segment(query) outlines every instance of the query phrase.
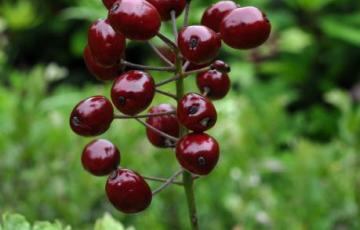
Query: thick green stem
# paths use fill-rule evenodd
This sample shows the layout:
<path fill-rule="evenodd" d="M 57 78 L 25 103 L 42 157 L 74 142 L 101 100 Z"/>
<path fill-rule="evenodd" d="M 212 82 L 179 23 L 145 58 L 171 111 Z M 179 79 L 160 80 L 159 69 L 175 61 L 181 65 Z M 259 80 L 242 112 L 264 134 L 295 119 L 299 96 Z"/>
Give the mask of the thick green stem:
<path fill-rule="evenodd" d="M 199 230 L 198 221 L 196 207 L 196 203 L 195 201 L 193 185 L 194 183 L 194 179 L 191 173 L 184 171 L 183 174 L 183 183 L 185 191 L 188 206 L 189 214 L 190 221 L 192 230 Z M 176 93 L 177 99 L 179 102 L 184 95 L 184 79 L 185 75 L 182 69 L 182 60 L 180 56 L 179 52 L 177 52 L 176 67 L 176 73 L 179 77 L 179 78 L 176 82 Z M 185 136 L 188 132 L 188 130 L 183 126 L 181 126 L 180 136 Z"/>

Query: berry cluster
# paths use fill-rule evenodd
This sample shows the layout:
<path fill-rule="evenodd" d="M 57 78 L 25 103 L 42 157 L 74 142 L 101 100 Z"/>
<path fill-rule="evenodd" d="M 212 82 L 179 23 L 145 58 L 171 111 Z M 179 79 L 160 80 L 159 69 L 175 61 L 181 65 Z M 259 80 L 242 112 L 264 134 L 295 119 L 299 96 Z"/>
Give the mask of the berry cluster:
<path fill-rule="evenodd" d="M 140 212 L 148 207 L 154 194 L 171 184 L 175 183 L 186 186 L 185 175 L 190 175 L 190 180 L 209 174 L 217 164 L 220 150 L 217 141 L 212 137 L 204 133 L 215 125 L 217 118 L 217 113 L 212 101 L 224 98 L 230 89 L 229 66 L 221 60 L 215 60 L 223 42 L 234 49 L 247 49 L 254 48 L 264 43 L 270 35 L 271 26 L 265 15 L 256 7 L 241 7 L 233 1 L 221 1 L 209 7 L 204 13 L 200 25 L 188 25 L 188 17 L 190 0 L 102 0 L 109 12 L 107 20 L 99 19 L 91 25 L 88 32 L 88 43 L 84 51 L 84 60 L 90 72 L 98 79 L 104 81 L 113 81 L 111 92 L 111 101 L 103 96 L 94 96 L 81 101 L 73 110 L 70 117 L 70 126 L 75 133 L 82 136 L 98 136 L 107 131 L 114 119 L 134 119 L 145 126 L 148 140 L 155 146 L 161 148 L 175 148 L 176 157 L 182 168 L 169 179 L 144 178 L 134 171 L 119 167 L 121 157 L 119 149 L 108 140 L 96 139 L 84 147 L 81 160 L 84 168 L 95 176 L 108 176 L 106 184 L 106 193 L 111 203 L 119 210 L 126 213 Z M 152 67 L 131 63 L 125 60 L 126 39 L 147 42 L 168 66 L 162 67 Z M 139 114 L 149 107 L 157 93 L 176 99 L 178 105 L 162 104 L 151 107 L 146 114 Z M 197 75 L 196 82 L 200 93 L 184 93 L 183 80 L 193 74 Z M 160 33 L 161 23 L 170 20 L 175 36 L 174 41 Z M 156 82 L 148 70 L 173 72 L 173 76 L 165 81 Z M 177 88 L 176 95 L 160 90 L 161 86 L 175 81 Z M 152 192 L 145 179 L 165 182 L 160 188 Z M 178 31 L 176 27 L 176 19 L 185 10 L 184 27 Z M 149 40 L 158 36 L 168 47 L 155 47 Z M 184 173 L 183 182 L 176 182 L 176 177 Z M 121 113 L 115 115 L 114 107 Z M 134 69 L 124 72 L 125 67 Z"/>

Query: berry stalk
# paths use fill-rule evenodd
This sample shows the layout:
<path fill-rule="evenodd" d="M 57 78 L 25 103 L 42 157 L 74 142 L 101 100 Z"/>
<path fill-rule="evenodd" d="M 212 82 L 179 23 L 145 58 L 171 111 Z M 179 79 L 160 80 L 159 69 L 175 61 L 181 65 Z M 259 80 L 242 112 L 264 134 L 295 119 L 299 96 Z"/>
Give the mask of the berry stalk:
<path fill-rule="evenodd" d="M 196 207 L 196 203 L 195 199 L 193 186 L 194 182 L 194 179 L 191 173 L 187 171 L 183 171 L 183 184 L 185 191 L 189 213 L 190 222 L 192 230 L 199 230 L 198 221 Z M 184 78 L 186 77 L 183 71 L 182 60 L 179 51 L 177 51 L 176 56 L 176 75 L 180 77 L 176 80 L 176 90 L 177 100 L 180 101 L 184 95 Z M 182 124 L 180 127 L 180 138 L 184 136 L 188 133 L 188 131 Z"/>

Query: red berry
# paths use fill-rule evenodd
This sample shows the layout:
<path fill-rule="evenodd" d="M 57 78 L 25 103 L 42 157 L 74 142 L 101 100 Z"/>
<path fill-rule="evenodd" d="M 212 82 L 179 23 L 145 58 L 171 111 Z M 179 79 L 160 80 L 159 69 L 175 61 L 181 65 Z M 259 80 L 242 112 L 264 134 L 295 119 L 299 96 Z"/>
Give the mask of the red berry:
<path fill-rule="evenodd" d="M 197 74 L 197 83 L 198 87 L 202 93 L 206 92 L 207 93 L 207 97 L 215 100 L 224 98 L 228 92 L 230 88 L 230 80 L 227 74 L 225 73 L 220 72 L 216 70 L 210 70 L 205 72 Z"/>
<path fill-rule="evenodd" d="M 184 0 L 146 0 L 149 2 L 157 9 L 161 17 L 162 22 L 163 21 L 167 21 L 171 19 L 171 11 L 175 11 L 176 15 L 176 17 L 180 15 L 184 9 L 186 4 L 186 1 Z"/>
<path fill-rule="evenodd" d="M 184 57 L 189 61 L 196 64 L 202 64 L 211 62 L 218 54 L 221 46 L 221 41 L 218 35 L 212 30 L 204 26 L 189 26 L 181 30 L 179 34 L 178 41 L 179 48 Z"/>
<path fill-rule="evenodd" d="M 111 97 L 114 104 L 118 110 L 125 114 L 130 115 L 134 115 L 146 109 L 151 103 L 153 99 L 155 92 L 155 84 L 153 79 L 150 74 L 142 71 L 133 70 L 125 73 L 116 79 L 113 85 L 111 92 Z"/>
<path fill-rule="evenodd" d="M 222 21 L 220 30 L 223 41 L 228 45 L 233 48 L 240 49 L 249 49 L 254 48 L 264 43 L 268 38 L 270 34 L 271 29 L 271 25 L 265 14 L 258 9 L 254 7 L 243 7 L 234 10 L 227 15 Z"/>
<path fill-rule="evenodd" d="M 214 106 L 210 100 L 198 94 L 194 93 L 189 93 L 184 96 L 178 103 L 177 115 L 180 123 L 189 129 L 198 132 L 202 132 L 209 129 L 215 125 L 217 118 L 217 114 L 216 110 Z"/>
<path fill-rule="evenodd" d="M 211 64 L 211 69 L 216 70 L 223 73 L 229 73 L 231 70 L 230 66 L 226 63 L 225 62 L 220 60 L 217 60 Z"/>
<path fill-rule="evenodd" d="M 108 10 L 110 10 L 112 6 L 116 0 L 102 0 L 103 2 L 103 3 Z"/>
<path fill-rule="evenodd" d="M 220 26 L 221 22 L 226 15 L 230 12 L 238 7 L 233 1 L 221 1 L 214 4 L 208 8 L 207 9 L 204 13 L 201 20 L 201 24 L 202 24 L 212 29 L 216 32 L 220 32 Z"/>
<path fill-rule="evenodd" d="M 144 210 L 150 205 L 152 198 L 152 194 L 151 190 L 149 186 L 146 182 L 140 175 L 135 172 L 128 169 L 118 169 L 111 174 L 108 179 L 106 185 L 106 193 L 109 200 L 119 211 L 126 213 L 135 213 L 140 212 Z"/>
<path fill-rule="evenodd" d="M 151 116 L 146 120 L 146 123 L 161 131 L 170 135 L 174 137 L 179 137 L 180 127 L 177 118 L 175 114 L 171 115 Z M 175 143 L 173 141 L 166 138 L 160 135 L 156 132 L 149 128 L 146 129 L 148 139 L 153 145 L 157 147 L 164 148 L 173 147 Z M 162 104 L 153 107 L 149 110 L 149 114 L 161 113 L 170 112 L 175 112 L 175 108 L 168 104 Z"/>
<path fill-rule="evenodd" d="M 181 30 L 179 34 L 178 41 L 179 48 L 184 57 L 191 62 L 198 64 L 201 64 L 210 62 L 218 55 L 221 45 L 221 41 L 218 35 L 212 30 L 204 26 L 198 25 L 200 26 L 188 26 Z"/>
<path fill-rule="evenodd" d="M 101 134 L 108 130 L 109 127 L 113 120 L 113 108 L 111 102 L 106 98 L 102 96 L 93 96 L 78 103 L 73 110 L 70 117 L 70 125 L 73 131 L 79 135 L 84 136 L 96 136 Z"/>
<path fill-rule="evenodd" d="M 107 20 L 96 20 L 90 27 L 88 33 L 88 45 L 95 60 L 100 64 L 104 66 L 113 66 L 118 63 L 125 49 L 126 42 L 125 41 L 125 37 L 120 33 L 116 33 L 108 22 Z"/>
<path fill-rule="evenodd" d="M 90 50 L 88 46 L 86 46 L 83 55 L 84 61 L 88 69 L 93 76 L 94 76 L 99 80 L 104 81 L 111 80 L 115 79 L 118 75 L 119 72 L 121 72 L 121 68 L 120 65 L 116 65 L 108 67 L 103 66 L 97 63 L 93 57 Z"/>
<path fill-rule="evenodd" d="M 155 36 L 158 32 L 161 25 L 161 21 L 160 16 L 158 12 L 155 7 L 148 2 L 144 0 L 117 0 L 113 5 L 109 12 L 109 19 L 113 28 L 117 31 L 122 33 L 128 38 L 134 40 L 148 40 Z"/>
<path fill-rule="evenodd" d="M 120 162 L 120 153 L 116 146 L 110 142 L 106 140 L 102 139 L 98 139 L 93 141 L 86 145 L 83 151 L 81 159 L 83 167 L 92 174 L 96 176 L 104 176 L 109 174 L 113 171 L 116 170 Z"/>
<path fill-rule="evenodd" d="M 192 173 L 200 175 L 207 175 L 213 170 L 217 163 L 219 158 L 219 146 L 216 140 L 210 136 L 206 134 L 202 133 L 193 133 L 183 137 L 177 144 L 176 149 L 176 156 L 178 161 L 184 169 L 188 170 Z"/>

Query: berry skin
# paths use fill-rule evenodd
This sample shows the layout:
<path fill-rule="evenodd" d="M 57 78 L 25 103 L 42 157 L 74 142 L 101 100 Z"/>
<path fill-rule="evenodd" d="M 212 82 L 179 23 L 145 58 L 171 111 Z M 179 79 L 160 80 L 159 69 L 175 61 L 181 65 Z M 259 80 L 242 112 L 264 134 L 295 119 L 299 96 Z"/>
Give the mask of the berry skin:
<path fill-rule="evenodd" d="M 179 137 L 180 127 L 176 115 L 172 115 L 152 116 L 146 119 L 146 123 L 161 131 L 166 133 L 174 137 Z M 154 146 L 162 148 L 166 148 L 174 146 L 176 144 L 172 141 L 160 135 L 152 130 L 148 128 L 146 130 L 147 136 L 149 140 Z M 149 110 L 149 114 L 169 112 L 175 112 L 175 108 L 168 104 L 162 104 L 153 107 Z"/>
<path fill-rule="evenodd" d="M 109 16 L 108 17 L 113 28 L 117 31 L 123 34 L 128 38 L 132 40 L 138 40 L 143 41 L 148 40 L 155 36 L 158 32 L 160 28 L 161 24 L 161 19 L 159 14 L 156 8 L 148 2 L 144 0 L 117 0 L 113 5 L 109 12 Z"/>
<path fill-rule="evenodd" d="M 180 31 L 178 38 L 178 42 L 179 48 L 184 57 L 191 62 L 198 64 L 202 64 L 211 62 L 218 55 L 221 45 L 221 41 L 218 35 L 212 30 L 204 26 L 199 25 L 197 26 L 190 26 L 186 27 Z"/>
<path fill-rule="evenodd" d="M 220 60 L 217 60 L 211 64 L 211 68 L 212 70 L 216 70 L 223 73 L 229 73 L 231 70 L 230 66 L 226 63 L 225 62 Z"/>
<path fill-rule="evenodd" d="M 230 80 L 227 74 L 216 70 L 210 70 L 205 72 L 197 74 L 197 80 L 196 78 L 197 85 L 201 92 L 202 93 L 207 92 L 207 97 L 211 99 L 216 100 L 224 98 L 229 91 L 230 89 Z"/>
<path fill-rule="evenodd" d="M 204 13 L 201 20 L 201 24 L 206 26 L 212 29 L 216 32 L 220 32 L 220 26 L 221 22 L 226 15 L 230 12 L 238 7 L 233 1 L 221 1 L 214 4 L 208 8 L 207 9 Z"/>
<path fill-rule="evenodd" d="M 81 159 L 83 167 L 92 174 L 96 176 L 102 176 L 109 175 L 112 171 L 116 170 L 120 162 L 120 153 L 116 146 L 115 146 L 110 142 L 106 140 L 102 139 L 98 139 L 93 141 L 86 145 L 83 151 Z"/>
<path fill-rule="evenodd" d="M 176 15 L 176 17 L 180 15 L 183 11 L 185 7 L 186 3 L 186 0 L 146 0 L 150 3 L 157 9 L 161 17 L 162 22 L 163 21 L 167 21 L 171 19 L 171 11 L 175 11 Z"/>
<path fill-rule="evenodd" d="M 125 73 L 119 77 L 115 80 L 111 92 L 111 97 L 114 104 L 118 110 L 125 114 L 130 115 L 134 115 L 145 110 L 151 103 L 153 99 L 155 92 L 155 84 L 153 79 L 150 74 L 142 71 L 133 70 Z"/>
<path fill-rule="evenodd" d="M 88 45 L 94 58 L 100 65 L 107 66 L 113 66 L 118 63 L 125 49 L 126 41 L 125 37 L 120 33 L 116 33 L 107 20 L 101 20 L 101 19 L 94 22 L 90 27 L 88 31 Z"/>
<path fill-rule="evenodd" d="M 107 196 L 109 200 L 119 211 L 130 214 L 140 212 L 146 209 L 150 205 L 152 198 L 152 193 L 150 188 L 144 179 L 140 175 L 135 172 L 128 169 L 118 169 L 111 174 L 108 179 L 105 186 Z"/>
<path fill-rule="evenodd" d="M 116 65 L 108 67 L 103 66 L 97 63 L 93 57 L 90 50 L 88 46 L 86 46 L 84 50 L 83 56 L 85 64 L 86 64 L 87 68 L 93 76 L 95 76 L 98 80 L 105 81 L 112 80 L 116 78 L 121 71 L 119 65 Z"/>
<path fill-rule="evenodd" d="M 187 128 L 196 132 L 202 132 L 209 129 L 215 125 L 217 118 L 217 114 L 216 110 L 214 106 L 210 100 L 198 94 L 194 93 L 188 93 L 180 100 L 178 104 L 177 115 L 180 123 L 184 125 Z"/>
<path fill-rule="evenodd" d="M 193 133 L 183 137 L 177 144 L 176 149 L 176 156 L 178 161 L 184 169 L 188 170 L 192 173 L 200 175 L 207 175 L 213 170 L 217 163 L 219 158 L 219 146 L 216 140 L 212 137 L 206 134 L 202 133 Z"/>
<path fill-rule="evenodd" d="M 106 7 L 109 11 L 116 0 L 102 0 L 105 7 Z"/>
<path fill-rule="evenodd" d="M 101 134 L 108 130 L 109 127 L 113 120 L 113 107 L 110 101 L 106 98 L 102 96 L 93 96 L 82 101 L 76 105 L 71 114 L 70 119 L 70 125 L 73 131 L 79 135 L 84 136 L 96 136 Z"/>
<path fill-rule="evenodd" d="M 223 41 L 228 45 L 233 48 L 238 49 L 249 49 L 257 47 L 265 42 L 268 38 L 270 34 L 271 29 L 271 25 L 265 14 L 258 9 L 254 7 L 243 7 L 234 10 L 227 15 L 222 21 L 220 30 Z"/>

